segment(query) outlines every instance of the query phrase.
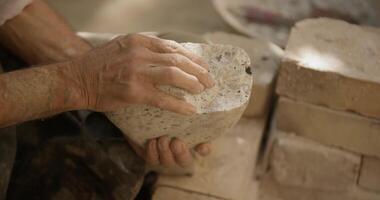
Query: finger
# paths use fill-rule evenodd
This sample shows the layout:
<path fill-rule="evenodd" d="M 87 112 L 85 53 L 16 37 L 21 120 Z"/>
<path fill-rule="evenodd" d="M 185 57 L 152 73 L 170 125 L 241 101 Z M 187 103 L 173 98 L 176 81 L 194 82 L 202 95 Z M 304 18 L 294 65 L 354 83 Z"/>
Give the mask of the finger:
<path fill-rule="evenodd" d="M 202 67 L 188 58 L 180 54 L 174 53 L 164 54 L 160 54 L 156 53 L 156 54 L 153 58 L 155 63 L 166 66 L 175 66 L 179 68 L 185 72 L 194 76 L 205 86 L 209 88 L 213 86 L 214 82 L 211 77 L 207 70 Z"/>
<path fill-rule="evenodd" d="M 153 139 L 148 141 L 146 151 L 146 157 L 145 159 L 148 165 L 150 165 L 154 166 L 159 165 L 159 156 L 157 148 L 157 139 Z"/>
<path fill-rule="evenodd" d="M 202 143 L 204 144 L 200 144 L 195 147 L 194 150 L 202 156 L 208 156 L 211 152 L 211 144 L 209 143 Z"/>
<path fill-rule="evenodd" d="M 147 99 L 147 104 L 156 107 L 174 112 L 185 115 L 191 115 L 195 113 L 196 113 L 196 108 L 192 105 L 182 100 L 180 100 L 176 98 L 157 89 L 155 89 L 155 90 L 151 92 L 149 97 Z"/>
<path fill-rule="evenodd" d="M 171 151 L 173 152 L 175 160 L 178 165 L 182 167 L 185 167 L 190 166 L 193 160 L 192 155 L 187 146 L 184 142 L 178 139 L 173 139 L 170 144 Z"/>
<path fill-rule="evenodd" d="M 176 165 L 174 157 L 169 146 L 170 142 L 170 140 L 167 136 L 163 136 L 158 139 L 158 147 L 159 159 L 161 164 L 166 167 L 173 167 Z"/>
<path fill-rule="evenodd" d="M 155 85 L 157 84 L 162 85 L 169 85 L 184 89 L 190 92 L 195 94 L 200 93 L 204 90 L 204 86 L 200 83 L 196 77 L 186 73 L 180 69 L 176 67 L 153 67 L 149 69 L 147 76 L 151 79 Z"/>
<path fill-rule="evenodd" d="M 170 40 L 159 39 L 159 38 L 150 37 L 149 40 L 150 44 L 148 48 L 149 48 L 153 51 L 159 53 L 177 53 L 182 55 L 188 58 L 194 62 L 201 66 L 207 70 L 209 69 L 209 65 L 199 56 L 186 49 L 180 44 L 174 41 Z"/>

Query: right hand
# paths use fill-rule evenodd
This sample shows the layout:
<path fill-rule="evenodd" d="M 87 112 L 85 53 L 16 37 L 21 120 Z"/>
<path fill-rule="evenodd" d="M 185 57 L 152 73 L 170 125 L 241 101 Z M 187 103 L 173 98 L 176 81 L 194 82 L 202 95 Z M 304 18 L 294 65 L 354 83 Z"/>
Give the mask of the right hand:
<path fill-rule="evenodd" d="M 176 42 L 138 34 L 125 35 L 115 39 L 103 46 L 95 49 L 86 55 L 72 61 L 73 70 L 78 77 L 75 77 L 80 81 L 81 93 L 86 107 L 84 108 L 100 112 L 113 111 L 135 104 L 145 104 L 183 114 L 192 114 L 197 111 L 194 106 L 163 92 L 156 87 L 159 85 L 169 85 L 187 90 L 192 93 L 196 94 L 201 92 L 206 88 L 212 87 L 214 83 L 208 72 L 208 66 L 199 56 L 195 55 L 184 48 Z"/>

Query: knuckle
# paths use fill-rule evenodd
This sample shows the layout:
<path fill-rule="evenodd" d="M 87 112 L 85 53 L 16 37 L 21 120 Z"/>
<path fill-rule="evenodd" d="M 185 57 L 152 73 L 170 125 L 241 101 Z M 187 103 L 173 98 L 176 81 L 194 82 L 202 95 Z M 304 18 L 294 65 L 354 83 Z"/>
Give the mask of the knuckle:
<path fill-rule="evenodd" d="M 159 97 L 156 97 L 154 103 L 153 101 L 153 106 L 155 106 L 161 108 L 166 107 L 166 99 L 161 96 L 157 96 Z"/>
<path fill-rule="evenodd" d="M 126 36 L 126 40 L 127 40 L 129 44 L 135 44 L 139 43 L 139 40 L 140 42 L 142 36 L 139 34 L 133 33 L 135 34 L 130 34 Z"/>
<path fill-rule="evenodd" d="M 125 83 L 124 92 L 125 90 L 124 97 L 125 99 L 132 102 L 136 103 L 141 101 L 141 92 L 139 87 L 133 82 L 135 81 L 126 81 Z"/>
<path fill-rule="evenodd" d="M 128 52 L 128 57 L 129 57 L 131 62 L 135 61 L 137 58 L 140 58 L 141 52 L 140 48 L 131 48 Z"/>
<path fill-rule="evenodd" d="M 179 51 L 179 46 L 180 46 L 177 42 L 170 40 L 158 39 L 157 44 L 162 48 L 164 52 L 171 53 L 178 53 Z"/>
<path fill-rule="evenodd" d="M 165 74 L 166 78 L 172 81 L 176 80 L 176 79 L 178 75 L 179 69 L 176 67 L 167 67 Z"/>
<path fill-rule="evenodd" d="M 140 74 L 140 70 L 136 66 L 136 61 L 133 61 L 133 60 L 129 62 L 130 66 L 125 68 L 125 79 L 130 82 L 135 81 L 136 77 L 137 79 L 139 74 Z"/>
<path fill-rule="evenodd" d="M 115 41 L 121 41 L 126 40 L 124 39 L 128 36 L 122 35 L 116 37 L 112 40 Z"/>
<path fill-rule="evenodd" d="M 178 66 L 182 66 L 186 64 L 187 62 L 186 57 L 183 56 L 179 54 L 171 54 L 172 59 L 171 59 L 174 65 Z"/>
<path fill-rule="evenodd" d="M 198 74 L 203 77 L 208 77 L 209 76 L 209 72 L 205 69 L 200 67 L 198 69 Z"/>

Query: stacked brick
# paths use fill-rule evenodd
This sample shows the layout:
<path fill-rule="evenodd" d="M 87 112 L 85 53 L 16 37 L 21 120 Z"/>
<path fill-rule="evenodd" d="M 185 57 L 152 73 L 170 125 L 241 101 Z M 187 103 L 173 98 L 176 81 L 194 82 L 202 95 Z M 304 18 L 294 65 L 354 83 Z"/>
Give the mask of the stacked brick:
<path fill-rule="evenodd" d="M 276 91 L 279 96 L 271 126 L 270 144 L 267 150 L 267 172 L 263 175 L 259 190 L 261 200 L 373 200 L 380 200 L 380 33 L 377 29 L 357 26 L 341 21 L 321 18 L 301 21 L 292 30 L 279 73 Z"/>

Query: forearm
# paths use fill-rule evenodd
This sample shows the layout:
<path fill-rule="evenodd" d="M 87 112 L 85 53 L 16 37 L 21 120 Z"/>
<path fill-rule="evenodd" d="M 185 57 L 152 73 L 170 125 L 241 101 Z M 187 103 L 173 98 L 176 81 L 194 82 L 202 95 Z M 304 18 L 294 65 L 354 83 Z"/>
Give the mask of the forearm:
<path fill-rule="evenodd" d="M 26 7 L 23 12 L 16 17 L 8 21 L 2 26 L 0 28 L 0 43 L 7 48 L 30 64 L 35 64 L 55 62 L 63 61 L 83 54 L 90 50 L 91 46 L 85 41 L 77 36 L 75 33 L 63 19 L 59 15 L 49 8 L 47 4 L 40 0 L 35 0 L 32 4 Z"/>
<path fill-rule="evenodd" d="M 25 121 L 53 115 L 61 112 L 86 108 L 82 97 L 84 96 L 80 88 L 80 83 L 78 78 L 72 70 L 72 68 L 69 63 L 61 63 L 22 70 L 6 73 L 0 75 L 0 127 L 11 125 Z"/>

